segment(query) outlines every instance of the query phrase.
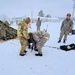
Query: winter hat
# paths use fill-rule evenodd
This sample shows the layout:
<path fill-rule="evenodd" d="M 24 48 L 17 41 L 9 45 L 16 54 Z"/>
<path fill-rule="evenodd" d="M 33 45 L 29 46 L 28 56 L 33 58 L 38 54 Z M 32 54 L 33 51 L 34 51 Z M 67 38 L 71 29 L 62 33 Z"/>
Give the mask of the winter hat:
<path fill-rule="evenodd" d="M 26 23 L 29 24 L 31 20 L 28 16 L 25 20 Z"/>
<path fill-rule="evenodd" d="M 69 14 L 68 12 L 67 16 L 71 16 L 70 12 Z"/>

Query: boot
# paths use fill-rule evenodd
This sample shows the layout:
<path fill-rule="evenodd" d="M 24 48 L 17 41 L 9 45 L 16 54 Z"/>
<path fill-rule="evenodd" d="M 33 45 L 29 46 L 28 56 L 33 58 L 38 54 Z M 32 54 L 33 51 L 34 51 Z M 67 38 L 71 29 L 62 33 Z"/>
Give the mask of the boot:
<path fill-rule="evenodd" d="M 60 40 L 57 42 L 60 43 L 62 41 Z"/>
<path fill-rule="evenodd" d="M 36 54 L 34 55 L 36 56 L 43 56 L 43 54 L 38 54 L 40 53 Z"/>
<path fill-rule="evenodd" d="M 25 53 L 21 53 L 18 55 L 22 56 L 26 55 L 27 51 L 25 49 L 24 52 Z"/>
<path fill-rule="evenodd" d="M 23 51 L 26 53 L 27 53 L 27 51 Z"/>
<path fill-rule="evenodd" d="M 24 56 L 26 54 L 20 54 L 20 56 Z"/>

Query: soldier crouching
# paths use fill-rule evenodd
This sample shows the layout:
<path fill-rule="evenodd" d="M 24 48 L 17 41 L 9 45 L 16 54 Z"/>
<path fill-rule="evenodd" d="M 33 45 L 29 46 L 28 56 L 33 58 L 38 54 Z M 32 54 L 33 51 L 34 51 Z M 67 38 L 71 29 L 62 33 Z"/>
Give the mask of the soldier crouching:
<path fill-rule="evenodd" d="M 70 17 L 71 17 L 71 14 L 69 12 L 66 16 L 66 19 L 63 21 L 60 29 L 61 31 L 58 43 L 60 43 L 64 35 L 64 38 L 63 43 L 66 43 L 67 37 L 69 34 L 70 33 L 72 32 L 73 24 L 73 22 Z"/>
<path fill-rule="evenodd" d="M 42 48 L 49 38 L 50 36 L 47 32 L 39 31 L 32 33 L 33 35 L 33 39 L 35 40 L 36 44 L 35 43 L 36 47 L 35 45 L 36 49 L 34 50 L 38 50 L 38 53 L 34 55 L 38 56 L 42 56 L 43 55 L 42 52 Z"/>

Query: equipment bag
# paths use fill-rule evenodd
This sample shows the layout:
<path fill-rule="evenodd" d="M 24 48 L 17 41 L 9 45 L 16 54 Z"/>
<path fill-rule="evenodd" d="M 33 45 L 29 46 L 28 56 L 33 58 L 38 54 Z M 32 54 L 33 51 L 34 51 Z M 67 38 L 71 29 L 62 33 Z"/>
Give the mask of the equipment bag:
<path fill-rule="evenodd" d="M 75 44 L 74 43 L 69 45 L 64 45 L 60 46 L 60 50 L 61 49 L 65 51 L 75 50 Z"/>
<path fill-rule="evenodd" d="M 72 30 L 72 34 L 75 35 L 75 30 Z"/>

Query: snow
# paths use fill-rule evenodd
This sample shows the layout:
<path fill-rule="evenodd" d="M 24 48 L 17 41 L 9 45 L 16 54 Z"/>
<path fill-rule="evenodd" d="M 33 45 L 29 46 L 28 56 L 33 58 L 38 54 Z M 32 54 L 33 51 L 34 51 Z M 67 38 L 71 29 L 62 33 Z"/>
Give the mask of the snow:
<path fill-rule="evenodd" d="M 27 49 L 27 55 L 23 57 L 19 56 L 20 48 L 21 47 L 20 44 L 19 40 L 16 39 L 1 43 L 0 44 L 0 75 L 75 75 L 75 52 L 74 50 L 66 52 L 61 50 L 55 49 L 56 48 L 43 47 L 43 56 L 41 57 L 37 57 L 36 58 L 35 53 L 38 53 L 34 51 L 31 52 L 31 50 Z M 62 21 L 57 22 L 52 20 L 56 19 L 59 20 L 58 18 L 55 18 L 55 16 L 62 18 L 68 13 L 72 13 L 73 9 L 73 2 L 72 0 L 66 1 L 68 0 L 59 1 L 61 0 L 26 0 L 28 1 L 22 0 L 1 0 L 0 3 L 0 9 L 1 7 L 0 16 L 0 20 L 4 21 L 7 20 L 9 22 L 12 18 L 21 17 L 25 15 L 25 16 L 29 16 L 34 18 L 37 19 L 38 17 L 38 12 L 41 10 L 43 10 L 45 15 L 48 14 L 49 14 L 54 18 L 50 18 L 51 22 L 46 22 L 42 23 L 41 30 L 46 29 L 48 24 L 48 30 L 47 30 L 50 35 L 50 38 L 45 45 L 46 46 L 48 45 L 52 47 L 58 47 L 58 49 L 60 45 L 64 45 L 63 42 L 59 43 L 59 44 L 57 43 L 60 33 L 60 29 L 61 23 Z M 69 35 L 67 41 L 65 45 L 73 43 L 75 43 L 74 41 L 75 39 L 75 35 Z M 36 23 L 32 23 L 31 26 L 32 27 L 27 31 L 32 32 L 36 31 Z M 10 26 L 16 29 L 18 28 L 18 24 L 17 26 L 15 22 L 14 24 Z M 75 30 L 75 26 L 74 24 L 74 28 Z M 33 11 L 33 15 L 32 13 Z M 43 19 L 42 17 L 41 19 Z"/>
<path fill-rule="evenodd" d="M 53 48 L 43 47 L 43 56 L 41 57 L 36 57 L 35 54 L 36 53 L 38 52 L 32 51 L 31 53 L 31 50 L 27 49 L 28 52 L 27 52 L 26 56 L 21 57 L 20 55 L 19 57 L 20 46 L 21 48 L 19 40 L 15 39 L 13 40 L 12 40 L 2 43 L 0 43 L 0 75 L 75 75 L 75 51 L 70 51 L 66 52 L 61 50 L 55 49 Z M 63 21 L 58 22 L 60 23 L 56 22 L 58 23 L 48 22 L 42 23 L 41 30 L 46 29 L 46 28 L 48 24 L 48 31 L 50 35 L 50 39 L 49 40 L 45 45 L 45 46 L 48 45 L 52 47 L 59 47 L 60 45 L 64 45 L 63 42 L 62 42 L 58 44 L 57 42 L 60 34 L 60 30 L 61 22 Z M 65 45 L 68 44 L 74 43 L 75 37 L 75 35 L 69 35 L 67 41 Z M 32 30 L 32 32 L 36 31 L 36 25 L 37 24 L 33 23 L 31 24 L 31 28 L 29 28 L 29 32 L 31 32 Z M 18 26 L 15 24 L 11 26 L 14 28 L 17 29 Z"/>

